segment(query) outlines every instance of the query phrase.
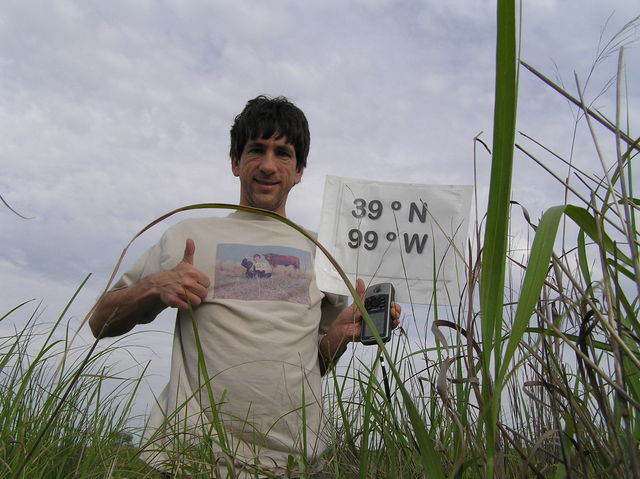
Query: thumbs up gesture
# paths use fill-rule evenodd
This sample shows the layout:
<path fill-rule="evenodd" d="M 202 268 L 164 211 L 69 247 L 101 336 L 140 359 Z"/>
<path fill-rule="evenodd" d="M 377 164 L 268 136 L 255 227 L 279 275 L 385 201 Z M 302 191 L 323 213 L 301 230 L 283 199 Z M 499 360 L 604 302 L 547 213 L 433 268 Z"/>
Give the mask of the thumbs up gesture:
<path fill-rule="evenodd" d="M 194 241 L 190 238 L 189 237 L 186 241 L 184 254 L 183 257 L 182 262 L 189 263 L 187 264 L 193 265 L 193 261 L 195 252 L 195 245 Z"/>
<path fill-rule="evenodd" d="M 181 262 L 170 270 L 154 275 L 153 282 L 161 300 L 166 306 L 180 308 L 178 309 L 188 310 L 190 306 L 194 307 L 200 305 L 207 295 L 210 282 L 209 277 L 193 266 L 195 250 L 195 242 L 190 238 L 186 240 L 184 255 Z"/>

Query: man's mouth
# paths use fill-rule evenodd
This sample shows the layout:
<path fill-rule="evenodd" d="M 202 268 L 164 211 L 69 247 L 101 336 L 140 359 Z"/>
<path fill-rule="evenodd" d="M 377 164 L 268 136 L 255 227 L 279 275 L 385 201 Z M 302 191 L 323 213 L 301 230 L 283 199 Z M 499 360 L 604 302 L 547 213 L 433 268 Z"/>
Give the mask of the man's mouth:
<path fill-rule="evenodd" d="M 258 185 L 266 187 L 270 187 L 278 185 L 279 183 L 278 181 L 268 180 L 254 179 L 254 180 Z"/>

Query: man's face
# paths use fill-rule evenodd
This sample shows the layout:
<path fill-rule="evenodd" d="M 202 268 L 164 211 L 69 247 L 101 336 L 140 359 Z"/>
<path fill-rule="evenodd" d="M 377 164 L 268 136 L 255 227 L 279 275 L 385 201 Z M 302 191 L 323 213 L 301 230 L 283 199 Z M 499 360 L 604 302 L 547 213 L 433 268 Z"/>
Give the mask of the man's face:
<path fill-rule="evenodd" d="M 303 168 L 296 169 L 296 156 L 294 147 L 283 137 L 275 140 L 275 135 L 267 140 L 259 138 L 248 140 L 239 159 L 232 159 L 232 170 L 234 175 L 241 180 L 240 205 L 266 209 L 285 216 L 285 207 L 288 194 L 291 188 L 300 181 L 303 173 Z"/>

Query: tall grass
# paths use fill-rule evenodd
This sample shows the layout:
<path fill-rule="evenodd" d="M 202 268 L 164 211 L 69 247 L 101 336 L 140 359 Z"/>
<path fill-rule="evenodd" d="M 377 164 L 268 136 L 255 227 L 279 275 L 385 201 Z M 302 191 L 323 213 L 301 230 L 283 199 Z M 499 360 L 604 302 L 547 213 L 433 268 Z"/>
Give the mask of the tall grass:
<path fill-rule="evenodd" d="M 595 112 L 584 102 L 580 81 L 576 81 L 580 123 L 593 134 L 595 171 L 582 171 L 529 135 L 515 136 L 517 85 L 516 23 L 514 1 L 498 1 L 496 99 L 490 192 L 486 221 L 476 224 L 477 243 L 466 252 L 464 294 L 457 309 L 431 305 L 429 341 L 398 332 L 390 343 L 349 355 L 326 376 L 324 402 L 329 425 L 324 432 L 330 446 L 323 458 L 325 478 L 419 478 L 532 477 L 541 478 L 640 477 L 640 299 L 640 259 L 636 216 L 640 203 L 634 192 L 633 161 L 640 151 L 640 139 L 621 127 L 621 101 L 614 122 Z M 121 387 L 106 384 L 114 379 L 108 368 L 110 349 L 70 348 L 63 313 L 48 332 L 42 332 L 34 321 L 12 335 L 0 339 L 0 477 L 153 477 L 153 472 L 136 459 L 139 448 L 130 444 L 127 418 L 139 379 L 121 382 Z M 204 425 L 201 443 L 181 442 L 177 434 L 172 440 L 179 450 L 171 457 L 176 471 L 185 471 L 195 478 L 237 473 L 233 459 L 222 465 L 211 453 L 213 440 L 231 459 L 234 449 L 214 411 L 221 399 L 214 396 L 205 362 L 201 359 L 202 390 L 213 410 L 214 421 Z M 525 207 L 512 202 L 511 194 L 514 149 L 543 167 L 558 183 L 558 189 L 574 200 L 550 208 L 533 221 Z M 532 241 L 522 261 L 510 247 L 510 218 L 520 214 L 529 223 Z M 610 153 L 602 148 L 591 119 L 607 124 L 617 147 Z M 312 476 L 304 460 L 287 464 L 285 475 Z M 209 204 L 183 208 L 171 213 L 194 208 L 238 208 L 232 205 Z M 272 477 L 271 472 L 252 469 L 254 477 Z M 3 321 L 31 306 L 23 305 L 4 316 Z M 564 89 L 544 77 L 544 81 L 566 97 Z M 623 53 L 620 49 L 618 79 L 623 77 Z M 569 167 L 571 180 L 557 170 Z M 276 216 L 304 234 L 298 226 Z"/>
<path fill-rule="evenodd" d="M 83 347 L 70 347 L 70 331 L 64 319 L 70 303 L 52 325 L 38 322 L 42 312 L 40 307 L 25 302 L 1 317 L 0 321 L 10 321 L 13 316 L 26 314 L 28 318 L 24 327 L 0 338 L 0 477 L 35 477 L 39 478 L 104 477 L 115 474 L 136 475 L 146 467 L 136 458 L 137 451 L 132 446 L 133 432 L 129 422 L 131 405 L 139 383 L 139 378 L 128 379 L 116 376 L 109 365 L 110 347 L 92 355 L 93 350 Z"/>

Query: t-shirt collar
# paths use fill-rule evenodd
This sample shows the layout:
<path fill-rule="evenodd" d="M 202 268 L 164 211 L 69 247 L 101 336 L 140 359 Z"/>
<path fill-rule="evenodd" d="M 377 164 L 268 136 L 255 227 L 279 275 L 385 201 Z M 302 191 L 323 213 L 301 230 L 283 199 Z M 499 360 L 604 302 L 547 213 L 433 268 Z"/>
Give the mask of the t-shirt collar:
<path fill-rule="evenodd" d="M 238 210 L 231 212 L 227 217 L 233 219 L 256 220 L 273 220 L 273 218 L 269 216 L 256 213 Z"/>

